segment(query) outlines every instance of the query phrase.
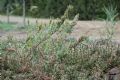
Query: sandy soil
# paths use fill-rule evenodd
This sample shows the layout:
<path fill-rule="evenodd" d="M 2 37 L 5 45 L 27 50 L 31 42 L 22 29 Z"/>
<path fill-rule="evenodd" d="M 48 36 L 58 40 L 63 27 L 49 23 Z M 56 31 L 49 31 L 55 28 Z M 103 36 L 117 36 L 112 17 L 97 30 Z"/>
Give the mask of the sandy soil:
<path fill-rule="evenodd" d="M 86 35 L 94 38 L 98 38 L 102 35 L 104 35 L 103 32 L 104 28 L 105 30 L 106 24 L 106 23 L 102 21 L 78 21 L 76 26 L 75 26 L 71 35 L 72 36 L 76 38 L 77 39 L 84 35 Z M 2 39 L 7 37 L 5 36 L 11 35 L 16 38 L 19 39 L 25 39 L 27 36 L 26 32 L 16 31 L 9 32 L 5 32 L 1 30 L 0 31 L 0 38 Z M 36 24 L 36 22 L 39 23 L 48 23 L 49 21 L 49 19 L 40 19 L 30 18 L 26 18 L 26 25 L 29 21 L 30 24 Z M 10 16 L 10 22 L 12 23 L 16 23 L 17 25 L 21 25 L 23 22 L 22 23 L 23 19 L 22 17 Z M 120 22 L 117 22 L 116 26 L 115 24 L 115 30 L 116 30 L 114 38 L 115 39 L 120 41 Z M 2 15 L 0 15 L 0 21 L 5 22 L 7 21 L 7 17 Z"/>

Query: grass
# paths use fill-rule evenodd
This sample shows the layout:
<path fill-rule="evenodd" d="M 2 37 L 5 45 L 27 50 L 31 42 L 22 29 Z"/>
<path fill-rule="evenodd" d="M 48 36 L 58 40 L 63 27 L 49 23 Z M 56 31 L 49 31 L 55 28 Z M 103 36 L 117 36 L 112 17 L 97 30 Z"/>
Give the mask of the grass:
<path fill-rule="evenodd" d="M 0 30 L 6 30 L 4 31 L 12 30 L 16 27 L 12 24 L 4 23 L 0 23 Z"/>

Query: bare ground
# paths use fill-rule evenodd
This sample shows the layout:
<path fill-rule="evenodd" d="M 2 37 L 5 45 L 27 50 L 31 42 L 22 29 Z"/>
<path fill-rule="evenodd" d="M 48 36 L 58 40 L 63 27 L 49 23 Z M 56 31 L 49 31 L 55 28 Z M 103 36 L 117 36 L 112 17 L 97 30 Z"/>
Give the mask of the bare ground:
<path fill-rule="evenodd" d="M 102 21 L 78 21 L 76 26 L 75 26 L 71 35 L 72 36 L 76 38 L 77 39 L 84 35 L 89 36 L 93 38 L 99 38 L 99 37 L 104 35 L 103 32 L 106 26 L 106 23 Z M 24 31 L 15 31 L 5 32 L 1 30 L 0 31 L 0 39 L 4 39 L 7 37 L 5 36 L 12 35 L 14 38 L 21 39 L 19 40 L 24 39 L 27 37 L 27 33 Z M 36 22 L 39 23 L 48 23 L 49 21 L 49 19 L 40 19 L 30 18 L 26 18 L 26 23 L 30 22 L 28 23 L 32 24 L 36 24 Z M 10 22 L 12 23 L 16 23 L 19 27 L 22 23 L 23 19 L 22 17 L 10 16 Z M 117 22 L 116 26 L 115 24 L 115 32 L 116 30 L 115 34 L 114 39 L 120 41 L 120 22 Z M 0 21 L 5 22 L 7 21 L 7 17 L 2 15 L 2 17 L 0 14 Z"/>

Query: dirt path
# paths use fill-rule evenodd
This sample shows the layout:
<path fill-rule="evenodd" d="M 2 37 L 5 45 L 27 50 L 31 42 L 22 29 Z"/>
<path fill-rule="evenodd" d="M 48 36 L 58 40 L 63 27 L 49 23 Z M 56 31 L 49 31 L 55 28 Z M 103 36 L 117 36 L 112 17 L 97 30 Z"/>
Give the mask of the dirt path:
<path fill-rule="evenodd" d="M 103 34 L 102 33 L 102 32 L 105 28 L 106 25 L 105 22 L 101 21 L 78 21 L 76 26 L 75 26 L 71 35 L 72 36 L 76 38 L 77 39 L 83 35 L 87 35 L 90 36 L 94 38 L 99 38 L 101 35 L 105 35 Z M 3 39 L 3 37 L 5 38 L 6 36 L 11 35 L 18 39 L 25 39 L 27 36 L 26 32 L 16 31 L 8 32 L 4 32 L 0 31 L 0 37 L 1 35 Z M 16 23 L 17 25 L 21 25 L 23 22 L 22 23 L 23 19 L 22 17 L 10 16 L 10 22 L 12 23 Z M 114 38 L 117 40 L 120 40 L 120 22 L 118 22 L 115 27 L 116 27 L 116 30 Z M 30 22 L 28 23 L 32 24 L 36 24 L 36 19 L 34 18 L 26 18 L 26 23 Z M 49 21 L 49 19 L 37 19 L 37 22 L 40 23 L 48 23 Z M 0 14 L 0 21 L 5 22 L 7 21 L 7 17 L 2 15 L 2 17 Z"/>
<path fill-rule="evenodd" d="M 30 18 L 28 16 L 25 20 L 27 25 L 29 21 L 30 24 L 36 24 L 36 22 L 41 23 L 45 23 L 49 22 L 49 19 L 44 19 Z M 21 16 L 10 16 L 9 18 L 11 23 L 19 24 L 23 24 L 23 17 Z M 1 15 L 0 16 L 0 21 L 3 22 L 7 22 L 7 16 Z"/>

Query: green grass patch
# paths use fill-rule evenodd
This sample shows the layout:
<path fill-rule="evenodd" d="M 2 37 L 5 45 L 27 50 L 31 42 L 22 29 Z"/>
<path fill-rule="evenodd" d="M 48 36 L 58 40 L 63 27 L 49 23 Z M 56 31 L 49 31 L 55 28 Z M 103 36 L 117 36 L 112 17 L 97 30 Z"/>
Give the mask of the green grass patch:
<path fill-rule="evenodd" d="M 16 27 L 12 24 L 6 23 L 0 23 L 0 30 L 6 30 L 4 31 L 12 30 Z"/>

